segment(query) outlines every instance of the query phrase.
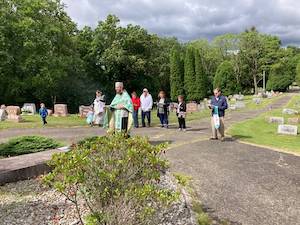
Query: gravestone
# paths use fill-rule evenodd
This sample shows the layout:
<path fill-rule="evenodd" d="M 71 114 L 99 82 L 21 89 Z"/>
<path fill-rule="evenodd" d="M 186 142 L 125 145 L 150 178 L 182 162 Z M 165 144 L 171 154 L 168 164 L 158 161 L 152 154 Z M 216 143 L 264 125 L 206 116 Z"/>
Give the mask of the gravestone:
<path fill-rule="evenodd" d="M 278 131 L 277 133 L 279 134 L 292 135 L 296 136 L 298 133 L 298 127 L 293 125 L 279 125 L 278 127 Z"/>
<path fill-rule="evenodd" d="M 188 103 L 187 106 L 187 112 L 197 112 L 198 111 L 198 107 L 197 103 Z"/>
<path fill-rule="evenodd" d="M 52 116 L 53 114 L 53 110 L 49 109 L 47 109 L 48 115 L 48 116 Z"/>
<path fill-rule="evenodd" d="M 234 110 L 238 109 L 237 108 L 235 104 L 233 104 L 229 106 L 229 109 Z"/>
<path fill-rule="evenodd" d="M 297 111 L 293 109 L 286 108 L 284 109 L 283 109 L 282 113 L 285 114 L 291 115 L 298 114 L 298 111 Z"/>
<path fill-rule="evenodd" d="M 21 109 L 22 113 L 33 115 L 36 113 L 36 108 L 35 104 L 31 103 L 24 103 L 23 107 Z"/>
<path fill-rule="evenodd" d="M 6 108 L 1 108 L 0 111 L 0 121 L 5 121 L 7 118 L 7 113 L 5 109 Z"/>
<path fill-rule="evenodd" d="M 282 117 L 269 117 L 268 121 L 269 123 L 273 123 L 284 124 L 284 118 Z"/>
<path fill-rule="evenodd" d="M 237 109 L 241 109 L 246 107 L 245 102 L 241 100 L 237 100 L 235 104 L 235 106 Z"/>
<path fill-rule="evenodd" d="M 261 104 L 261 98 L 253 98 L 253 102 L 258 105 Z"/>
<path fill-rule="evenodd" d="M 55 104 L 54 107 L 54 112 L 53 116 L 60 117 L 66 117 L 68 114 L 67 105 L 65 104 Z"/>
<path fill-rule="evenodd" d="M 244 99 L 244 95 L 238 94 L 236 94 L 232 97 L 234 98 L 238 101 L 243 101 Z"/>
<path fill-rule="evenodd" d="M 201 101 L 199 105 L 198 103 L 198 110 L 200 111 L 201 110 L 205 110 L 206 109 L 205 102 Z"/>
<path fill-rule="evenodd" d="M 17 122 L 21 122 L 22 120 L 22 118 L 20 114 L 21 114 L 21 110 L 19 106 L 7 106 L 6 109 L 7 115 L 7 119 L 10 121 Z"/>
<path fill-rule="evenodd" d="M 300 117 L 295 117 L 291 118 L 288 118 L 288 123 L 291 124 L 300 124 Z"/>
<path fill-rule="evenodd" d="M 85 118 L 86 118 L 87 114 L 89 111 L 93 111 L 93 107 L 91 106 L 86 106 L 82 105 L 79 107 L 79 111 L 80 117 Z"/>

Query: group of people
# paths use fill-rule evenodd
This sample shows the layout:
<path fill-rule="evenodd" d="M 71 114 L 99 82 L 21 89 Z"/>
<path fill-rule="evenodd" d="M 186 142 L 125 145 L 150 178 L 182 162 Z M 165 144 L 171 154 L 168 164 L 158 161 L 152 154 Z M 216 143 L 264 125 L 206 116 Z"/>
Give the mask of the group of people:
<path fill-rule="evenodd" d="M 105 97 L 101 91 L 97 90 L 95 99 L 92 105 L 92 109 L 87 114 L 87 122 L 92 126 L 96 125 L 105 127 L 111 132 L 123 132 L 129 134 L 133 123 L 135 128 L 139 128 L 139 112 L 141 112 L 141 117 L 142 127 L 151 127 L 151 114 L 153 107 L 153 97 L 145 87 L 141 96 L 139 98 L 136 92 L 131 92 L 131 98 L 125 89 L 122 82 L 115 82 L 115 88 L 116 94 L 107 111 L 105 108 Z M 211 140 L 217 140 L 218 138 L 217 132 L 219 131 L 222 141 L 224 141 L 224 121 L 225 111 L 228 107 L 226 98 L 221 95 L 221 90 L 217 88 L 214 91 L 214 95 L 211 100 L 209 107 L 212 111 L 211 117 L 212 135 Z M 169 110 L 170 102 L 164 91 L 159 91 L 158 98 L 156 103 L 157 107 L 157 116 L 159 119 L 162 128 L 169 128 Z M 184 96 L 180 95 L 178 97 L 178 104 L 176 108 L 176 115 L 178 119 L 178 127 L 179 131 L 186 131 L 186 122 L 187 106 L 184 100 Z M 42 103 L 39 112 L 42 119 L 43 125 L 47 124 L 46 117 L 47 119 L 48 112 L 44 104 Z"/>
<path fill-rule="evenodd" d="M 106 113 L 104 121 L 104 127 L 107 127 L 111 132 L 122 131 L 126 133 L 130 131 L 132 122 L 137 129 L 139 126 L 139 111 L 141 111 L 142 127 L 146 127 L 145 119 L 147 119 L 147 126 L 151 127 L 151 113 L 153 106 L 153 98 L 146 88 L 143 89 L 143 93 L 139 98 L 136 92 L 132 92 L 131 98 L 125 89 L 122 82 L 116 82 L 115 86 L 116 94 Z M 226 98 L 221 93 L 221 89 L 217 88 L 214 91 L 214 95 L 211 100 L 209 107 L 212 111 L 211 117 L 212 135 L 211 140 L 217 140 L 218 138 L 217 132 L 219 131 L 221 137 L 221 141 L 225 141 L 224 128 L 224 121 L 225 111 L 228 107 Z M 157 100 L 157 116 L 159 117 L 162 128 L 168 128 L 169 124 L 168 118 L 169 114 L 169 107 L 170 103 L 164 91 L 160 91 Z M 187 110 L 186 104 L 182 95 L 178 95 L 178 105 L 176 109 L 176 115 L 178 119 L 178 129 L 181 131 L 186 131 L 186 121 L 185 121 Z"/>

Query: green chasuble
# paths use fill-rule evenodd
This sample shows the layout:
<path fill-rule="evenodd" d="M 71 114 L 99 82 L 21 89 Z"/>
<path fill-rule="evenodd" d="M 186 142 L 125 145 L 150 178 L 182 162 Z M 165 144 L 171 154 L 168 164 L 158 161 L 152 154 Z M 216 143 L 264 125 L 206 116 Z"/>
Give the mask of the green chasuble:
<path fill-rule="evenodd" d="M 109 108 L 106 112 L 105 120 L 104 123 L 104 127 L 108 128 L 108 131 L 111 132 L 118 131 L 122 131 L 122 118 L 127 117 L 128 117 L 127 132 L 129 132 L 132 126 L 133 118 L 132 120 L 133 105 L 130 97 L 128 93 L 124 90 L 122 94 L 116 94 L 111 104 L 110 105 L 110 111 Z M 125 107 L 122 109 L 117 109 L 118 105 L 122 105 Z"/>

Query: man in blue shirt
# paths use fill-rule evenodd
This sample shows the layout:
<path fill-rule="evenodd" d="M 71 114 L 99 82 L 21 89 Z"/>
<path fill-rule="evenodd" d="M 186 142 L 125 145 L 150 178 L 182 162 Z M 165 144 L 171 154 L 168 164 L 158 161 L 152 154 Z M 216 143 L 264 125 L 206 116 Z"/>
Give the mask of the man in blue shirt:
<path fill-rule="evenodd" d="M 227 100 L 225 97 L 226 96 L 221 95 L 221 91 L 219 88 L 215 88 L 217 89 L 214 89 L 214 95 L 211 99 L 211 102 L 209 106 L 212 110 L 211 124 L 212 128 L 212 135 L 211 140 L 218 140 L 217 130 L 218 130 L 221 136 L 221 141 L 224 141 L 225 136 L 224 131 L 225 133 L 224 121 L 225 111 L 228 107 Z M 213 114 L 216 113 L 217 113 L 219 117 L 219 127 L 220 128 L 216 129 L 215 123 L 215 119 L 213 118 Z"/>

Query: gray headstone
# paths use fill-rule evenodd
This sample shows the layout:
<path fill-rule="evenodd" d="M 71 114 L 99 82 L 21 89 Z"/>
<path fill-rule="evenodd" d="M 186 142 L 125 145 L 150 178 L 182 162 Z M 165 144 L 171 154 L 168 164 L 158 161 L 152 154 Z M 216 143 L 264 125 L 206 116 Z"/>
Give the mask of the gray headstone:
<path fill-rule="evenodd" d="M 287 108 L 283 109 L 282 113 L 284 114 L 295 115 L 293 114 L 298 114 L 298 111 L 297 111 L 293 109 L 292 109 Z"/>
<path fill-rule="evenodd" d="M 235 107 L 238 109 L 245 108 L 246 106 L 244 101 L 237 100 L 235 104 Z"/>
<path fill-rule="evenodd" d="M 282 117 L 269 117 L 268 121 L 269 123 L 273 123 L 284 124 L 284 118 Z"/>
<path fill-rule="evenodd" d="M 7 113 L 5 109 L 0 109 L 0 121 L 5 121 L 7 118 Z"/>
<path fill-rule="evenodd" d="M 298 126 L 290 125 L 279 125 L 278 128 L 278 134 L 292 135 L 296 136 L 298 133 Z"/>
<path fill-rule="evenodd" d="M 259 104 L 261 103 L 261 98 L 253 98 L 253 102 L 258 105 Z"/>
<path fill-rule="evenodd" d="M 60 117 L 60 116 L 64 117 L 68 115 L 67 105 L 65 104 L 55 104 L 54 107 L 54 112 L 53 116 Z"/>
<path fill-rule="evenodd" d="M 198 110 L 203 110 L 207 107 L 205 107 L 205 104 L 202 100 L 202 103 L 201 101 L 199 105 L 198 103 Z"/>
<path fill-rule="evenodd" d="M 238 94 L 236 94 L 232 97 L 234 98 L 238 101 L 243 101 L 244 99 L 244 95 Z"/>
<path fill-rule="evenodd" d="M 32 114 L 32 115 L 36 113 L 36 107 L 34 103 L 24 103 L 23 107 L 21 109 L 22 113 L 28 114 Z"/>

